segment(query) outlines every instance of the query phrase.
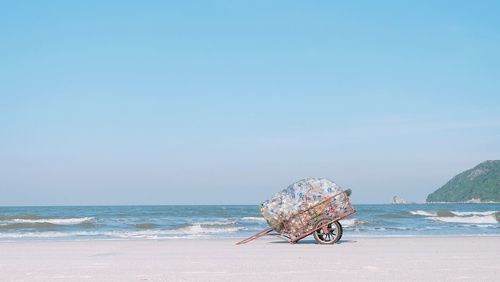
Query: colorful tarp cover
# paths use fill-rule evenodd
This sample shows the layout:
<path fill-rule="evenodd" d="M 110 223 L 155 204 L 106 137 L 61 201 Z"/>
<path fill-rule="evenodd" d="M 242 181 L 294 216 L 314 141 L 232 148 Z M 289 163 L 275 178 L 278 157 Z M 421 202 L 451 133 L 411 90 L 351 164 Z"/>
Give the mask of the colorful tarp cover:
<path fill-rule="evenodd" d="M 271 199 L 266 201 L 261 204 L 261 213 L 271 227 L 280 233 L 283 227 L 281 224 L 284 220 L 288 220 L 292 216 L 311 207 L 320 202 L 324 199 L 335 195 L 343 191 L 342 189 L 334 182 L 324 178 L 307 178 L 296 182 L 274 195 Z"/>

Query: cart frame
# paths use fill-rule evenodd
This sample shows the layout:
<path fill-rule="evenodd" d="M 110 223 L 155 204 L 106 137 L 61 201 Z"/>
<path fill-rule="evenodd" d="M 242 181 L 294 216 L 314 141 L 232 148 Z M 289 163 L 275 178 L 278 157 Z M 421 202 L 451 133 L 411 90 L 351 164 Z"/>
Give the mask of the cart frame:
<path fill-rule="evenodd" d="M 270 227 L 254 235 L 236 243 L 238 245 L 244 244 L 264 236 L 271 236 L 278 237 L 291 243 L 295 243 L 319 230 L 324 228 L 331 223 L 336 222 L 356 212 L 352 205 L 346 192 L 346 191 L 327 197 L 319 202 L 304 210 L 298 212 L 292 215 L 288 218 L 279 222 L 278 226 L 283 226 L 283 229 L 279 232 Z M 339 203 L 344 197 L 345 204 L 340 207 L 335 205 L 338 201 Z M 319 226 L 317 226 L 318 219 L 329 219 Z M 300 228 L 292 228 L 298 226 Z"/>

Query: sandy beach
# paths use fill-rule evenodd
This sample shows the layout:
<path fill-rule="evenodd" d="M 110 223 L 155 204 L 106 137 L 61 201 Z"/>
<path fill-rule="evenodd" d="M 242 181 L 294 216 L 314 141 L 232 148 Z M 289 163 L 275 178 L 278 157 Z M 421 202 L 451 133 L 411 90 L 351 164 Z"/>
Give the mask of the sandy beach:
<path fill-rule="evenodd" d="M 464 280 L 487 281 L 497 281 L 500 274 L 500 237 L 436 237 L 432 238 L 384 238 L 376 239 L 354 238 L 341 240 L 340 244 L 331 246 L 315 244 L 311 239 L 294 245 L 275 240 L 261 239 L 239 247 L 234 244 L 237 240 L 117 240 L 63 241 L 1 242 L 0 271 L 3 281 L 213 281 L 302 281 L 318 279 L 349 281 L 364 280 L 423 281 Z"/>

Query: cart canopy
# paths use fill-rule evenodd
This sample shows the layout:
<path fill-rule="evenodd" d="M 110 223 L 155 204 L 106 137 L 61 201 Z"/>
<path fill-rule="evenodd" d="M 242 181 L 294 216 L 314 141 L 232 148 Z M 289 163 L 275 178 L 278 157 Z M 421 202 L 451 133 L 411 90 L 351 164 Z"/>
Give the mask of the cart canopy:
<path fill-rule="evenodd" d="M 292 215 L 305 210 L 327 198 L 342 192 L 343 190 L 334 182 L 324 178 L 307 178 L 296 182 L 274 195 L 271 199 L 266 201 L 261 204 L 261 213 L 271 227 L 277 231 L 280 232 L 282 228 L 281 224 L 284 220 L 288 220 Z"/>

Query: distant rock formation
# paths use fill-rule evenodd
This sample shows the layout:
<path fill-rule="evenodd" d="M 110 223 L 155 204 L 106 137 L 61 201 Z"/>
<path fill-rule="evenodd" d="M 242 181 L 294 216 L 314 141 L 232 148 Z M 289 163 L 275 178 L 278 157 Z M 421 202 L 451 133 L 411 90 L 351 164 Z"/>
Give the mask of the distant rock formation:
<path fill-rule="evenodd" d="M 500 160 L 489 160 L 479 164 L 475 167 L 459 174 L 454 177 L 443 186 L 434 192 L 428 195 L 426 202 L 466 202 L 470 203 L 489 202 L 500 202 Z"/>
<path fill-rule="evenodd" d="M 394 196 L 392 200 L 392 204 L 407 204 L 408 202 L 404 199 L 401 198 L 397 196 Z"/>

